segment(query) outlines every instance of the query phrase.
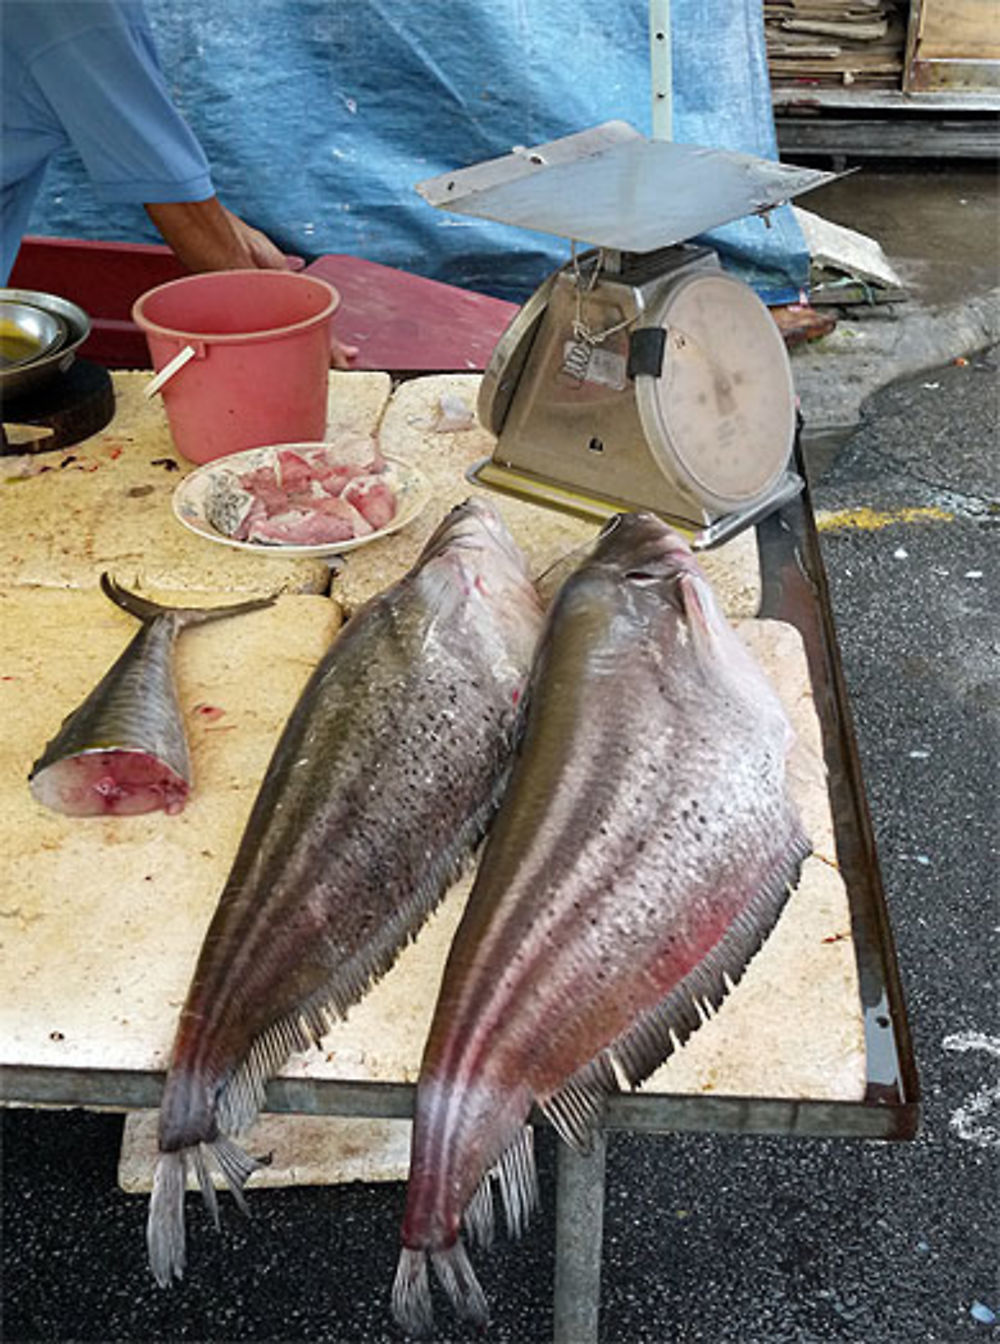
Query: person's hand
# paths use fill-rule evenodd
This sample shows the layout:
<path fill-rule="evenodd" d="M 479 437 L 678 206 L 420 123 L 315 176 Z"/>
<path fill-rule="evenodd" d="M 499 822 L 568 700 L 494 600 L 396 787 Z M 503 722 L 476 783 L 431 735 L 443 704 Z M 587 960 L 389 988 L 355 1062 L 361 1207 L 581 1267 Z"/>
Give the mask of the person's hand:
<path fill-rule="evenodd" d="M 330 363 L 332 368 L 343 370 L 351 369 L 354 361 L 359 352 L 359 347 L 355 346 L 345 345 L 334 337 L 331 342 L 331 356 Z"/>
<path fill-rule="evenodd" d="M 301 258 L 291 258 L 286 256 L 264 233 L 250 225 L 223 206 L 223 212 L 227 217 L 235 237 L 237 250 L 246 258 L 246 268 L 269 269 L 299 269 L 302 264 Z"/>

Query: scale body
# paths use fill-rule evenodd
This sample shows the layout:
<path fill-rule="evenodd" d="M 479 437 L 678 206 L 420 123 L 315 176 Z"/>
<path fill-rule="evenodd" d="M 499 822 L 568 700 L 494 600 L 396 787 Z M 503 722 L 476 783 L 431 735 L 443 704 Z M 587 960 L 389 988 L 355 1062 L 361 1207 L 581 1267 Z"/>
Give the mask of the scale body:
<path fill-rule="evenodd" d="M 477 408 L 481 423 L 498 439 L 494 454 L 471 473 L 482 485 L 600 520 L 622 510 L 649 509 L 695 535 L 695 544 L 714 545 L 761 518 L 800 490 L 803 482 L 789 469 L 798 419 L 790 363 L 779 329 L 751 287 L 723 270 L 714 251 L 685 240 L 742 214 L 763 213 L 781 201 L 830 179 L 831 175 L 720 151 L 647 140 L 625 123 L 611 123 L 417 185 L 434 206 L 552 232 L 597 246 L 551 274 L 520 309 L 499 341 L 483 376 Z"/>
<path fill-rule="evenodd" d="M 623 508 L 646 508 L 689 528 L 702 528 L 724 517 L 753 510 L 787 488 L 787 466 L 795 435 L 795 402 L 790 368 L 781 335 L 752 289 L 722 271 L 714 251 L 689 245 L 619 259 L 617 271 L 603 271 L 590 286 L 599 259 L 594 253 L 557 272 L 519 312 L 497 346 L 480 387 L 479 420 L 498 438 L 493 458 L 476 469 L 476 478 L 489 485 L 591 516 L 604 517 Z M 590 334 L 610 331 L 599 343 L 580 338 L 581 321 Z"/>

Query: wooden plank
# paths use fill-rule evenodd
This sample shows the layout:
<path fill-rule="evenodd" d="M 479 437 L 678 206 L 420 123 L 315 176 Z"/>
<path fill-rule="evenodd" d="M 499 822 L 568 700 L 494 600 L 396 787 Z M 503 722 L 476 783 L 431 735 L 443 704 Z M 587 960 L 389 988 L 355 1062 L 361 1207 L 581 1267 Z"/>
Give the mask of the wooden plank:
<path fill-rule="evenodd" d="M 333 284 L 342 297 L 334 322 L 334 334 L 344 343 L 359 346 L 356 370 L 405 372 L 439 370 L 483 370 L 498 338 L 518 308 L 513 303 L 352 256 L 333 254 L 315 259 L 305 270 Z M 145 337 L 130 317 L 132 303 L 146 290 L 187 273 L 167 247 L 156 245 L 30 236 L 24 238 L 10 281 L 10 286 L 58 293 L 80 305 L 92 319 L 93 330 L 80 355 L 112 368 L 149 368 L 150 362 Z"/>
<path fill-rule="evenodd" d="M 284 596 L 270 609 L 190 632 L 177 647 L 178 680 L 191 742 L 196 787 L 183 813 L 80 820 L 45 811 L 32 799 L 25 781 L 28 767 L 66 708 L 78 702 L 132 634 L 129 619 L 94 591 L 2 588 L 5 673 L 0 696 L 7 732 L 0 746 L 0 843 L 5 863 L 4 939 L 0 949 L 0 1063 L 18 1069 L 112 1070 L 120 1077 L 164 1069 L 192 967 L 274 743 L 313 664 L 328 644 L 338 617 L 335 604 L 319 596 Z M 783 622 L 746 620 L 737 627 L 785 702 L 796 737 L 788 777 L 815 849 L 775 930 L 718 1012 L 648 1081 L 646 1092 L 861 1102 L 866 1085 L 863 1022 L 849 904 L 837 860 L 820 734 L 800 635 Z M 295 1057 L 281 1072 L 288 1079 L 400 1083 L 415 1080 L 445 957 L 471 881 L 463 877 L 388 973 L 314 1051 Z M 224 709 L 223 718 L 200 720 L 193 710 L 198 703 Z M 39 1100 L 10 1090 L 13 1100 Z"/>
<path fill-rule="evenodd" d="M 995 0 L 921 0 L 917 58 L 923 60 L 961 59 L 981 61 L 1000 60 L 1000 4 Z"/>
<path fill-rule="evenodd" d="M 359 346 L 358 368 L 392 369 L 396 372 L 434 371 L 471 371 L 484 369 L 501 334 L 518 309 L 513 303 L 348 255 L 331 254 L 319 258 L 306 267 L 306 273 L 325 279 L 339 291 L 342 300 L 337 316 L 336 334 L 343 342 Z"/>
<path fill-rule="evenodd" d="M 969 128 L 982 125 L 984 132 L 996 129 L 996 114 L 1000 105 L 996 95 L 980 90 L 961 90 L 903 91 L 900 87 L 888 88 L 823 86 L 794 78 L 772 83 L 772 103 L 777 113 L 800 109 L 816 112 L 827 109 L 857 114 L 869 110 L 895 114 L 885 122 L 891 126 L 899 116 L 921 117 L 933 112 L 937 118 L 953 113 L 960 113 L 969 120 L 964 123 Z"/>
<path fill-rule="evenodd" d="M 851 39 L 861 42 L 875 41 L 886 36 L 889 24 L 885 21 L 867 23 L 797 18 L 781 20 L 782 31 Z"/>
<path fill-rule="evenodd" d="M 1000 91 L 1000 61 L 955 60 L 915 61 L 906 74 L 905 86 L 909 92 L 926 92 L 981 93 L 991 98 L 993 109 L 997 107 L 997 96 Z"/>
<path fill-rule="evenodd" d="M 1000 152 L 1000 126 L 994 121 L 970 121 L 906 116 L 901 113 L 891 118 L 808 118 L 778 115 L 775 120 L 779 147 L 783 157 L 818 155 L 851 158 L 957 158 L 992 161 Z"/>
<path fill-rule="evenodd" d="M 1000 89 L 1000 7 L 995 0 L 913 0 L 909 16 L 902 86 L 906 93 L 941 92 L 963 95 L 985 95 L 996 110 L 996 96 Z"/>

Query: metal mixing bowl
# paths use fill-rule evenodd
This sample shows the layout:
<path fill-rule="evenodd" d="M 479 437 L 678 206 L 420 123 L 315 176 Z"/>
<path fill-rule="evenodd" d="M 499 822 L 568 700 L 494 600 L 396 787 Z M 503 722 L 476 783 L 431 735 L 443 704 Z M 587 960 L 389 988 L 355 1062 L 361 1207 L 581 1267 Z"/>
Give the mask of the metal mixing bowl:
<path fill-rule="evenodd" d="M 35 361 L 62 346 L 68 337 L 68 327 L 62 318 L 33 304 L 6 300 L 0 302 L 0 369 L 5 369 Z"/>
<path fill-rule="evenodd" d="M 67 371 L 74 361 L 77 350 L 90 334 L 91 322 L 87 314 L 74 303 L 59 296 L 38 291 L 6 288 L 0 288 L 0 312 L 10 305 L 32 308 L 54 319 L 66 329 L 64 342 L 48 349 L 46 353 L 24 362 L 0 366 L 0 396 L 4 399 L 18 397 L 43 386 L 58 375 Z"/>

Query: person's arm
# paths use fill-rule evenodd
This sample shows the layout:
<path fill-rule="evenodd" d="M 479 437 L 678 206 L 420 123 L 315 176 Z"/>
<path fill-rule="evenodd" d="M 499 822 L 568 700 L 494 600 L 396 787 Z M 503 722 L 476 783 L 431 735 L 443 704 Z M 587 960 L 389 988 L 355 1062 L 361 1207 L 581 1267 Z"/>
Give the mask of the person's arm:
<path fill-rule="evenodd" d="M 146 203 L 145 209 L 153 224 L 183 265 L 194 272 L 234 269 L 287 269 L 289 262 L 282 252 L 262 233 L 248 225 L 223 206 L 216 196 L 204 200 L 158 203 Z"/>

